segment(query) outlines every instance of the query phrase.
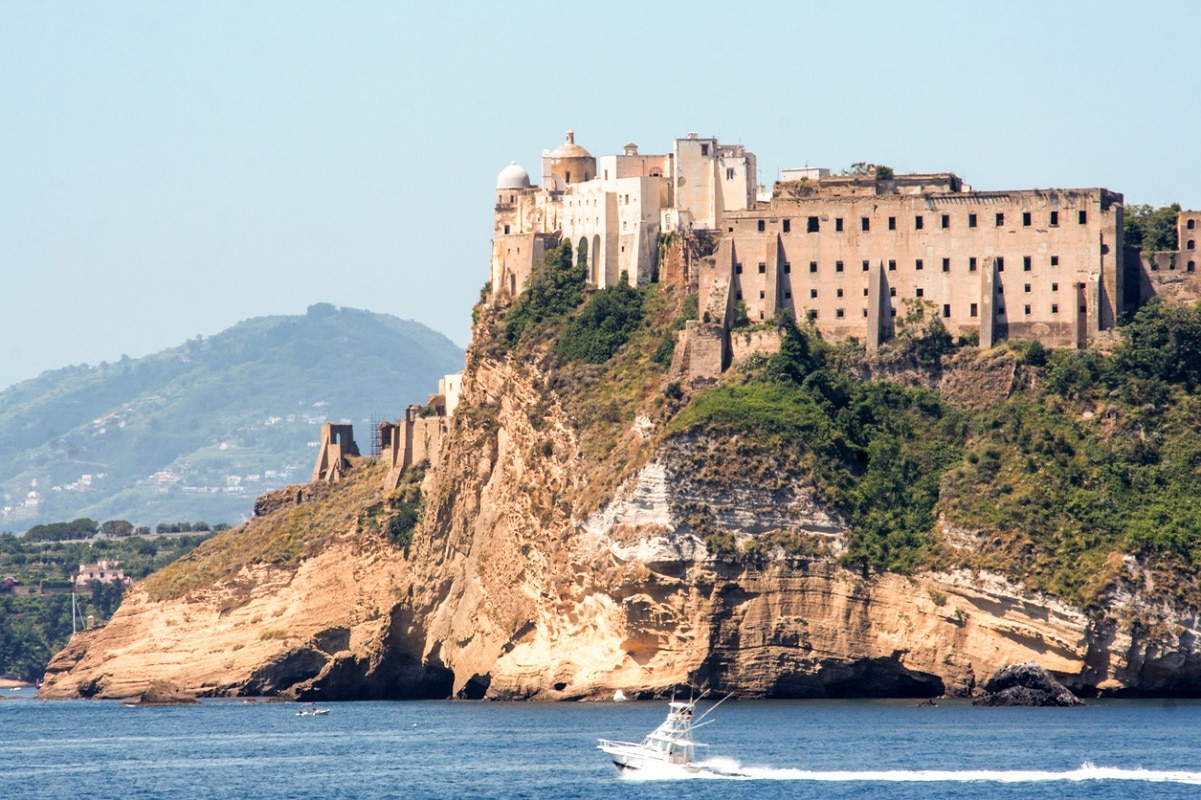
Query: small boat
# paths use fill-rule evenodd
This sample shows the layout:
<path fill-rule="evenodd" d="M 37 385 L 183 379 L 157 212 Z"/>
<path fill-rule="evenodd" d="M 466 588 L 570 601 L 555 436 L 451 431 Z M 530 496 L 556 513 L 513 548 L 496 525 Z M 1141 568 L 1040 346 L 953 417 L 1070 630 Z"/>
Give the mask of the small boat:
<path fill-rule="evenodd" d="M 324 709 L 312 707 L 302 709 L 296 712 L 295 716 L 316 716 L 325 715 L 330 713 L 330 709 Z"/>
<path fill-rule="evenodd" d="M 672 699 L 666 719 L 639 743 L 600 739 L 598 747 L 610 757 L 620 770 L 650 770 L 663 767 L 677 767 L 689 772 L 709 772 L 717 774 L 736 775 L 696 762 L 695 757 L 695 748 L 707 746 L 693 740 L 692 731 L 708 723 L 701 721 L 729 696 L 708 709 L 702 716 L 694 721 L 696 705 L 702 697 L 684 702 Z"/>

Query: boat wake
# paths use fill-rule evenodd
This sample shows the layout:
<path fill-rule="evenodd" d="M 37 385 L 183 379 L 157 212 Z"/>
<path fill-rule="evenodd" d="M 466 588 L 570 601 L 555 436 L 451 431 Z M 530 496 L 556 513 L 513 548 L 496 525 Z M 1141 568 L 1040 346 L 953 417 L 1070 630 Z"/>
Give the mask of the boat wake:
<path fill-rule="evenodd" d="M 712 759 L 698 762 L 687 768 L 676 765 L 663 765 L 623 772 L 622 778 L 628 780 L 668 780 L 701 779 L 801 781 L 821 782 L 944 783 L 976 782 L 1014 783 L 1113 781 L 1201 785 L 1201 772 L 1178 770 L 1156 770 L 1100 766 L 1087 762 L 1072 770 L 847 770 L 821 771 L 787 768 L 749 767 L 727 759 Z"/>

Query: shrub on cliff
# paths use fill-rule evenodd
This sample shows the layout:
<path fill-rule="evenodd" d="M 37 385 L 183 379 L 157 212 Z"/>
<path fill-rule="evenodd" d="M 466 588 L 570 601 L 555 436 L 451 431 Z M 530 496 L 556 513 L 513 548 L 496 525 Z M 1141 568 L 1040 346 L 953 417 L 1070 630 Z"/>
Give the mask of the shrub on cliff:
<path fill-rule="evenodd" d="M 541 265 L 536 266 L 530 277 L 527 288 L 518 298 L 506 316 L 504 326 L 504 339 L 511 348 L 518 343 L 527 327 L 549 320 L 560 318 L 575 310 L 583 300 L 587 274 L 587 266 L 573 263 L 570 241 L 564 241 L 560 246 L 547 252 Z"/>
<path fill-rule="evenodd" d="M 564 360 L 598 364 L 608 361 L 619 348 L 626 343 L 643 321 L 644 292 L 629 286 L 624 272 L 621 280 L 615 285 L 595 292 L 579 314 L 569 319 L 556 346 L 556 353 Z"/>

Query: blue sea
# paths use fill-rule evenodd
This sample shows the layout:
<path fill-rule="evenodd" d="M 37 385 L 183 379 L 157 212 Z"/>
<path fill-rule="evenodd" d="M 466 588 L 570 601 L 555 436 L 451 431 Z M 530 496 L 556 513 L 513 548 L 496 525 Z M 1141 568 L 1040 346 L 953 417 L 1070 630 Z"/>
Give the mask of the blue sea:
<path fill-rule="evenodd" d="M 667 708 L 659 702 L 549 704 L 465 702 L 373 702 L 328 704 L 329 715 L 298 717 L 296 704 L 210 700 L 191 707 L 126 708 L 109 701 L 43 702 L 24 689 L 0 700 L 0 798 L 29 798 L 143 798 L 261 800 L 280 798 L 592 798 L 645 800 L 657 798 L 822 798 L 1201 798 L 1201 701 L 1096 701 L 1077 709 L 978 708 L 949 701 L 928 709 L 903 701 L 725 702 L 696 737 L 709 745 L 700 756 L 744 777 L 657 775 L 639 779 L 621 775 L 595 746 L 598 737 L 636 740 L 660 722 Z"/>

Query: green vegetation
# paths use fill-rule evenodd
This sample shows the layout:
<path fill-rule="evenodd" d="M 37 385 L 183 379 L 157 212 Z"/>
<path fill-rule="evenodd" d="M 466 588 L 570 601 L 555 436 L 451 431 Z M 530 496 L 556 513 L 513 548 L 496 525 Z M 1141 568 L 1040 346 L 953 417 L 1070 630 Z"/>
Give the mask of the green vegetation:
<path fill-rule="evenodd" d="M 580 312 L 569 319 L 556 345 L 556 352 L 563 360 L 599 364 L 608 361 L 642 323 L 644 298 L 647 291 L 634 289 L 628 283 L 624 272 L 622 278 L 617 284 L 594 293 Z"/>
<path fill-rule="evenodd" d="M 36 538 L 0 534 L 0 676 L 33 682 L 41 677 L 50 658 L 65 645 L 72 629 L 70 586 L 80 564 L 104 560 L 117 561 L 125 574 L 137 580 L 189 553 L 210 535 L 146 538 L 99 539 L 90 541 L 49 541 L 44 544 Z M 77 597 L 77 620 L 81 627 L 89 614 L 103 623 L 117 610 L 124 586 L 93 581 Z M 61 523 L 67 529 L 76 523 Z"/>
<path fill-rule="evenodd" d="M 835 350 L 785 320 L 782 347 L 759 372 L 747 371 L 743 383 L 723 386 L 697 396 L 669 425 L 669 432 L 704 432 L 717 437 L 737 438 L 744 453 L 770 454 L 782 472 L 808 476 L 822 501 L 847 512 L 853 535 L 848 560 L 907 572 L 926 561 L 934 549 L 933 526 L 940 474 L 959 460 L 965 431 L 961 418 L 932 391 L 851 379 L 839 367 Z"/>
<path fill-rule="evenodd" d="M 18 510 L 0 521 L 0 529 L 23 531 L 36 524 L 79 518 L 126 520 L 136 527 L 187 520 L 234 523 L 250 515 L 255 496 L 287 484 L 308 481 L 322 420 L 353 420 L 363 452 L 369 451 L 369 433 L 361 423 L 371 417 L 398 418 L 407 404 L 424 400 L 444 374 L 462 369 L 463 352 L 443 336 L 415 323 L 364 311 L 317 303 L 304 315 L 253 318 L 220 333 L 144 358 L 57 370 L 0 391 L 0 505 Z M 26 495 L 35 487 L 41 496 L 36 515 L 24 516 Z"/>
<path fill-rule="evenodd" d="M 528 327 L 558 320 L 576 309 L 583 299 L 588 268 L 583 263 L 575 264 L 572 260 L 571 242 L 563 241 L 560 246 L 546 253 L 543 263 L 535 268 L 530 277 L 526 289 L 517 299 L 505 318 L 504 329 L 504 341 L 511 347 L 517 344 Z"/>
<path fill-rule="evenodd" d="M 1034 343 L 1012 343 L 1009 352 L 988 356 L 1014 358 L 1032 388 L 979 411 L 951 407 L 931 390 L 848 377 L 842 353 L 786 321 L 782 349 L 757 368 L 743 370 L 738 380 L 697 395 L 668 425 L 668 433 L 704 432 L 737 443 L 738 457 L 772 462 L 780 475 L 799 474 L 809 477 L 822 501 L 845 512 L 852 532 L 847 561 L 906 572 L 924 566 L 989 567 L 1082 604 L 1091 603 L 1115 576 L 1122 554 L 1134 554 L 1167 578 L 1161 583 L 1189 602 L 1201 601 L 1194 568 L 1201 563 L 1201 389 L 1201 308 L 1150 303 L 1123 330 L 1123 340 L 1111 354 L 1046 349 Z M 940 513 L 956 528 L 983 532 L 968 548 L 940 541 L 935 520 Z M 725 549 L 736 558 L 731 538 Z"/>
<path fill-rule="evenodd" d="M 406 559 L 409 557 L 414 533 L 421 520 L 424 511 L 421 486 L 425 473 L 424 467 L 412 467 L 405 471 L 397 488 L 389 496 L 385 504 L 391 513 L 385 524 L 386 537 L 396 546 L 402 548 Z"/>
<path fill-rule="evenodd" d="M 1129 204 L 1123 210 L 1123 231 L 1125 244 L 1139 248 L 1146 252 L 1159 251 L 1173 251 L 1179 249 L 1176 225 L 1178 214 L 1182 207 L 1177 203 L 1155 209 L 1149 205 Z"/>

